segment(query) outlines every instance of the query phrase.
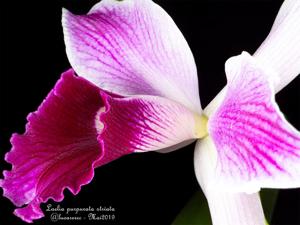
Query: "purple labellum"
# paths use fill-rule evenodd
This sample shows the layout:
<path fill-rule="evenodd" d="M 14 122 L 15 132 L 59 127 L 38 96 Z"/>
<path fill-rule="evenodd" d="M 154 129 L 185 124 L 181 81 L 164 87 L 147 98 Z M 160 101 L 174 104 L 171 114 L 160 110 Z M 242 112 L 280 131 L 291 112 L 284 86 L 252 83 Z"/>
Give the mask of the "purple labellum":
<path fill-rule="evenodd" d="M 4 191 L 4 195 L 12 201 L 17 207 L 28 205 L 23 208 L 16 209 L 15 214 L 27 222 L 43 217 L 43 213 L 40 208 L 40 203 L 44 203 L 50 198 L 56 201 L 63 201 L 63 190 L 67 187 L 74 195 L 79 192 L 81 186 L 88 183 L 92 180 L 95 168 L 103 165 L 124 155 L 134 152 L 152 151 L 162 149 L 177 149 L 181 143 L 187 140 L 192 140 L 197 138 L 195 113 L 178 103 L 158 96 L 139 96 L 126 98 L 113 94 L 108 94 L 82 78 L 75 76 L 73 70 L 68 70 L 62 77 L 37 111 L 29 115 L 25 134 L 13 136 L 11 141 L 13 148 L 6 156 L 6 161 L 13 165 L 12 171 L 4 171 L 4 179 L 0 181 L 0 185 Z"/>
<path fill-rule="evenodd" d="M 69 70 L 63 74 L 61 78 L 36 112 L 30 114 L 27 119 L 26 132 L 22 135 L 17 134 L 13 135 L 11 142 L 13 146 L 12 150 L 6 154 L 6 161 L 12 164 L 13 166 L 11 171 L 4 171 L 4 179 L 0 181 L 0 185 L 4 191 L 4 195 L 12 201 L 15 205 L 19 207 L 27 205 L 25 208 L 17 209 L 14 213 L 28 223 L 34 219 L 42 218 L 43 214 L 39 206 L 40 203 L 45 202 L 50 198 L 60 202 L 63 198 L 63 190 L 67 187 L 74 195 L 79 192 L 81 186 L 90 182 L 93 177 L 94 171 L 94 164 L 99 158 L 101 154 L 101 147 L 97 139 L 98 134 L 95 124 L 95 119 L 98 111 L 104 105 L 98 88 L 81 78 L 75 76 L 73 70 Z"/>

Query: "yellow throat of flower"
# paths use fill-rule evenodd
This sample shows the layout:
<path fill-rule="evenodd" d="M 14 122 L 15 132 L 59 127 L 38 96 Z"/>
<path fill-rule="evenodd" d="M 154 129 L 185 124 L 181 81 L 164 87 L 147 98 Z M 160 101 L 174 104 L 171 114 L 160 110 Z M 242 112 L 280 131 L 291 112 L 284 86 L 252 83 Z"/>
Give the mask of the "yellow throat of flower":
<path fill-rule="evenodd" d="M 208 118 L 207 116 L 203 114 L 199 115 L 200 114 L 195 113 L 195 117 L 194 115 L 195 121 L 195 134 L 196 138 L 201 139 L 207 136 L 208 136 L 208 130 L 207 126 L 208 122 Z"/>

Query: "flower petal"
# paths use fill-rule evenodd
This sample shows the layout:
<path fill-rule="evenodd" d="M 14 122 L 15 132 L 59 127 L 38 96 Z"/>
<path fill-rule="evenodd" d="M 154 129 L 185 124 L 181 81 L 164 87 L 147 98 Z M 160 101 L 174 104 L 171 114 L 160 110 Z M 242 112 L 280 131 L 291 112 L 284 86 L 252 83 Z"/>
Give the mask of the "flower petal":
<path fill-rule="evenodd" d="M 220 177 L 216 177 L 216 149 L 210 135 L 205 138 L 197 141 L 194 154 L 194 164 L 196 177 L 205 195 L 209 205 L 210 213 L 214 225 L 230 225 L 234 224 L 253 225 L 265 225 L 263 210 L 259 195 L 259 193 L 245 194 L 247 193 L 237 193 L 227 192 L 224 186 L 213 186 Z"/>
<path fill-rule="evenodd" d="M 105 100 L 107 109 L 105 113 L 101 114 L 100 119 L 104 125 L 104 129 L 99 136 L 99 141 L 103 142 L 104 150 L 104 155 L 123 153 L 152 151 L 167 148 L 175 148 L 183 142 L 190 140 L 195 139 L 199 136 L 199 126 L 202 122 L 200 117 L 186 108 L 186 107 L 176 102 L 161 97 L 153 96 L 139 96 L 123 98 L 113 98 L 103 92 L 102 96 Z"/>
<path fill-rule="evenodd" d="M 278 28 L 279 28 L 282 23 L 292 14 L 290 13 L 294 13 L 296 11 L 293 11 L 297 5 L 298 4 L 299 6 L 299 2 L 296 0 L 285 0 L 282 4 L 280 8 L 279 12 L 278 12 L 274 22 L 270 33 L 274 31 Z"/>
<path fill-rule="evenodd" d="M 102 89 L 125 96 L 132 95 L 154 95 L 164 97 L 178 101 L 192 110 L 201 113 L 201 108 L 200 103 L 196 68 L 193 56 L 186 41 L 172 19 L 161 7 L 149 0 L 125 0 L 121 1 L 111 0 L 103 0 L 95 5 L 87 15 L 81 16 L 76 16 L 64 9 L 62 20 L 67 54 L 71 64 L 79 76 L 82 76 L 98 86 Z"/>
<path fill-rule="evenodd" d="M 68 70 L 62 77 L 37 111 L 29 115 L 25 134 L 21 135 L 17 134 L 13 135 L 11 142 L 13 146 L 12 150 L 6 154 L 6 161 L 12 164 L 12 171 L 4 171 L 4 179 L 0 181 L 0 186 L 3 188 L 4 196 L 10 199 L 16 206 L 20 207 L 27 203 L 27 207 L 16 209 L 15 214 L 27 222 L 43 217 L 43 213 L 40 208 L 39 204 L 45 202 L 50 198 L 60 202 L 63 198 L 63 189 L 68 188 L 74 195 L 79 192 L 81 186 L 90 182 L 93 177 L 95 161 L 99 159 L 101 152 L 101 148 L 97 138 L 99 126 L 95 121 L 98 111 L 103 105 L 100 93 L 99 88 L 82 79 L 75 76 L 72 70 Z"/>
<path fill-rule="evenodd" d="M 285 0 L 276 18 L 270 33 L 266 39 L 255 53 L 254 56 L 258 61 L 266 67 L 271 68 L 277 72 L 277 75 L 273 77 L 272 81 L 276 92 L 280 91 L 284 87 L 296 77 L 300 72 L 300 5 L 300 1 L 296 0 Z"/>
<path fill-rule="evenodd" d="M 84 79 L 75 76 L 73 70 L 68 70 L 58 82 L 53 90 L 36 112 L 29 115 L 25 135 L 14 135 L 11 140 L 13 148 L 6 156 L 6 161 L 13 165 L 12 171 L 4 171 L 4 179 L 0 181 L 0 185 L 3 189 L 5 197 L 9 198 L 17 207 L 26 206 L 15 210 L 15 214 L 27 222 L 43 217 L 43 213 L 39 204 L 45 202 L 50 198 L 60 202 L 63 198 L 63 190 L 67 187 L 74 195 L 79 192 L 81 186 L 90 182 L 93 176 L 94 168 L 105 164 L 126 154 L 137 152 L 151 151 L 160 149 L 173 150 L 189 141 L 198 137 L 205 123 L 200 116 L 179 103 L 158 96 L 140 96 L 124 98 L 113 94 L 108 94 Z"/>
<path fill-rule="evenodd" d="M 253 56 L 257 60 L 266 67 L 271 68 L 276 71 L 276 74 L 273 73 L 272 82 L 276 93 L 278 92 L 291 82 L 300 72 L 300 27 L 299 25 L 300 21 L 300 1 L 296 0 L 285 0 L 276 18 L 271 31 L 269 35 L 257 50 Z M 206 107 L 204 111 L 206 115 L 210 116 L 221 103 L 225 95 L 225 88 L 223 88 L 211 102 Z"/>
<path fill-rule="evenodd" d="M 231 225 L 233 224 L 254 225 L 265 225 L 264 215 L 259 195 L 259 193 L 248 194 L 244 193 L 233 193 L 224 191 L 222 186 L 216 191 L 212 185 L 218 177 L 215 177 L 216 155 L 216 149 L 210 136 L 208 136 L 201 140 L 197 141 L 194 154 L 194 164 L 196 176 L 199 183 L 207 199 L 213 224 Z"/>
<path fill-rule="evenodd" d="M 211 117 L 209 121 L 209 132 L 217 149 L 216 182 L 221 182 L 223 190 L 226 186 L 232 189 L 246 191 L 257 191 L 260 187 L 285 188 L 300 187 L 300 133 L 293 128 L 286 120 L 280 111 L 274 99 L 274 91 L 271 83 L 268 79 L 273 72 L 265 70 L 263 66 L 259 65 L 249 54 L 243 53 L 242 55 L 230 58 L 226 63 L 226 73 L 228 82 L 227 87 L 227 92 L 224 101 L 217 110 Z"/>

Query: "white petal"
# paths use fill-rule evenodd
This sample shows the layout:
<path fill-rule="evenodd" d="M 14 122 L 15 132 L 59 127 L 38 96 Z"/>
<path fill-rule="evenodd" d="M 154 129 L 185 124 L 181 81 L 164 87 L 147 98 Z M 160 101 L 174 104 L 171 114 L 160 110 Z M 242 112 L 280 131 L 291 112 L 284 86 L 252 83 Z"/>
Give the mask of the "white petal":
<path fill-rule="evenodd" d="M 279 91 L 294 79 L 300 72 L 300 1 L 298 0 L 285 1 L 275 21 L 272 29 L 270 33 L 266 39 L 259 48 L 254 55 L 255 58 L 262 63 L 266 67 L 273 69 L 279 76 L 273 79 L 275 90 L 277 92 Z"/>
<path fill-rule="evenodd" d="M 215 171 L 216 160 L 215 153 L 215 148 L 210 137 L 206 137 L 205 139 L 197 142 L 195 152 L 194 162 L 196 174 L 198 180 L 207 198 L 212 219 L 214 225 L 265 225 L 264 215 L 262 207 L 258 193 L 250 194 L 240 193 L 236 193 L 218 192 L 214 189 L 208 188 L 208 184 Z"/>

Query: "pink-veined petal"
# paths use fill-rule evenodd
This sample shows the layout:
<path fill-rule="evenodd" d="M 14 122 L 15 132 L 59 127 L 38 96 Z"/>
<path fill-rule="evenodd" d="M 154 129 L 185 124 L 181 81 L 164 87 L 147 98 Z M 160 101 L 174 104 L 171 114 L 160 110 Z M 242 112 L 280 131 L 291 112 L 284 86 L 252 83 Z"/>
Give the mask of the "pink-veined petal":
<path fill-rule="evenodd" d="M 100 119 L 104 126 L 103 132 L 99 136 L 99 141 L 103 142 L 104 150 L 104 155 L 124 153 L 152 151 L 168 148 L 173 148 L 187 141 L 195 139 L 199 136 L 198 127 L 201 120 L 197 114 L 191 111 L 184 106 L 176 102 L 161 97 L 153 96 L 139 96 L 123 98 L 114 98 L 102 92 L 102 96 L 106 103 L 106 112 L 101 114 Z"/>
<path fill-rule="evenodd" d="M 79 76 L 82 76 L 98 86 L 102 89 L 125 96 L 132 95 L 152 95 L 164 97 L 177 101 L 194 111 L 201 113 L 196 67 L 193 56 L 185 39 L 169 15 L 159 6 L 150 0 L 125 0 L 121 1 L 111 0 L 103 0 L 94 6 L 87 15 L 75 15 L 63 9 L 63 23 L 65 43 L 68 57 L 71 64 Z"/>
<path fill-rule="evenodd" d="M 216 175 L 215 182 L 223 184 L 221 188 L 226 188 L 245 191 L 257 191 L 260 187 L 283 188 L 300 187 L 300 133 L 289 124 L 280 111 L 275 101 L 272 83 L 268 81 L 271 71 L 267 71 L 259 64 L 247 53 L 242 53 L 242 55 L 230 58 L 226 63 L 226 73 L 228 82 L 227 87 L 227 92 L 223 102 L 209 120 L 209 132 L 214 142 L 217 152 Z"/>
<path fill-rule="evenodd" d="M 50 198 L 60 202 L 63 198 L 63 191 L 66 187 L 74 194 L 78 193 L 82 185 L 89 183 L 93 177 L 94 171 L 94 164 L 99 158 L 101 154 L 101 147 L 97 139 L 99 125 L 96 121 L 98 111 L 104 104 L 101 97 L 99 88 L 85 80 L 75 76 L 72 69 L 64 73 L 54 88 L 36 112 L 30 114 L 27 119 L 26 132 L 22 135 L 17 134 L 13 135 L 11 142 L 13 147 L 11 151 L 6 154 L 6 161 L 12 164 L 12 171 L 4 171 L 4 179 L 0 181 L 0 186 L 3 188 L 4 196 L 8 198 L 18 207 L 26 206 L 15 210 L 15 214 L 27 222 L 43 217 L 44 214 L 40 208 L 40 203 L 46 202 Z"/>

